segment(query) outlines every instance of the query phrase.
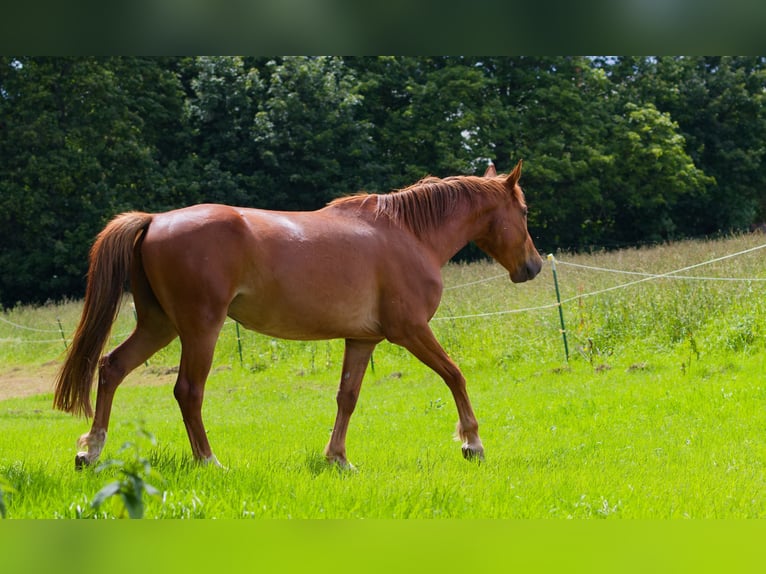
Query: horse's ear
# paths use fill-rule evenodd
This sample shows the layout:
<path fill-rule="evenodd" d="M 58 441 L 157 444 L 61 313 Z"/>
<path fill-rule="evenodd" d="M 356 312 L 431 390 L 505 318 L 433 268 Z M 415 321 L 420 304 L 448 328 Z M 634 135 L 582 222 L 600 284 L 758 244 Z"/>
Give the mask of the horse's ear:
<path fill-rule="evenodd" d="M 516 166 L 506 179 L 506 184 L 510 187 L 514 187 L 518 182 L 521 176 L 522 160 L 519 161 Z"/>
<path fill-rule="evenodd" d="M 494 163 L 490 162 L 485 172 L 483 177 L 495 177 L 497 174 L 494 164 Z"/>

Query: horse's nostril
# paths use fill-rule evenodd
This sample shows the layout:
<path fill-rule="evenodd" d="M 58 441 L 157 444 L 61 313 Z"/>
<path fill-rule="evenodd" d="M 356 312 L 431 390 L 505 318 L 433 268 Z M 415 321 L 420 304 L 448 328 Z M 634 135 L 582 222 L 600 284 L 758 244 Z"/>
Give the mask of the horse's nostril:
<path fill-rule="evenodd" d="M 535 260 L 532 264 L 527 266 L 529 276 L 530 280 L 538 275 L 542 268 L 542 260 Z"/>
<path fill-rule="evenodd" d="M 526 261 L 524 266 L 524 270 L 526 274 L 526 279 L 530 280 L 536 277 L 539 273 L 542 267 L 542 260 L 538 257 Z"/>

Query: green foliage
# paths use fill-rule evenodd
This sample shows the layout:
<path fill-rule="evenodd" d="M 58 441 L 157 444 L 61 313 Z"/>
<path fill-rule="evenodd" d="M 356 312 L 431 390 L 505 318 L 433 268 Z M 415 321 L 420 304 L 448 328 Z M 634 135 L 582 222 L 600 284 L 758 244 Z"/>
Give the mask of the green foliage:
<path fill-rule="evenodd" d="M 678 133 L 683 136 L 684 148 L 694 165 L 713 181 L 704 192 L 679 199 L 674 215 L 679 233 L 683 235 L 700 235 L 745 228 L 756 219 L 761 222 L 766 216 L 762 191 L 766 175 L 763 168 L 764 152 L 761 135 L 766 127 L 766 109 L 764 105 L 764 59 L 755 57 L 659 57 L 655 58 L 621 58 L 608 67 L 623 101 L 644 102 L 651 104 L 678 124 Z"/>
<path fill-rule="evenodd" d="M 6 518 L 7 513 L 6 494 L 14 493 L 14 489 L 6 482 L 2 479 L 0 479 L 0 518 Z"/>
<path fill-rule="evenodd" d="M 150 461 L 144 454 L 147 445 L 156 446 L 156 438 L 140 424 L 135 427 L 135 439 L 124 442 L 117 453 L 120 458 L 116 459 L 108 459 L 98 465 L 95 469 L 96 473 L 116 470 L 120 478 L 103 486 L 93 498 L 90 504 L 92 511 L 97 512 L 108 499 L 115 497 L 120 501 L 123 510 L 132 519 L 138 519 L 143 518 L 145 510 L 144 495 L 158 496 L 161 492 L 147 480 L 162 480 L 162 476 L 153 468 Z"/>
<path fill-rule="evenodd" d="M 0 251 L 0 302 L 7 305 L 20 301 L 43 301 L 81 292 L 89 245 L 106 220 L 116 212 L 155 206 L 160 191 L 155 184 L 160 176 L 156 146 L 161 138 L 172 138 L 154 130 L 163 124 L 155 121 L 158 111 L 150 105 L 169 104 L 164 94 L 149 94 L 146 89 L 164 90 L 168 72 L 161 69 L 159 61 L 146 59 L 92 58 L 1 58 L 0 63 L 0 124 L 3 128 L 0 140 Z M 146 84 L 136 80 L 140 71 L 146 79 Z"/>
<path fill-rule="evenodd" d="M 503 127 L 500 138 L 496 137 L 498 162 L 508 157 L 524 157 L 525 166 L 522 184 L 527 193 L 531 209 L 530 230 L 539 248 L 549 252 L 562 247 L 579 248 L 610 239 L 608 233 L 614 217 L 615 204 L 610 196 L 613 187 L 606 177 L 609 166 L 615 160 L 608 144 L 609 113 L 613 105 L 608 82 L 603 73 L 592 68 L 585 58 L 557 58 L 543 57 L 497 62 L 497 79 L 502 87 L 504 107 L 513 111 Z"/>
<path fill-rule="evenodd" d="M 335 197 L 359 191 L 363 181 L 361 173 L 369 159 L 369 125 L 362 114 L 362 97 L 358 94 L 356 78 L 339 57 L 305 58 L 293 57 L 267 62 L 264 72 L 265 79 L 257 95 L 256 111 L 250 133 L 255 153 L 260 161 L 260 179 L 265 192 L 261 197 L 260 206 L 283 209 L 317 209 Z"/>
<path fill-rule="evenodd" d="M 684 149 L 684 139 L 669 115 L 661 113 L 651 103 L 642 107 L 628 102 L 620 115 L 616 116 L 612 136 L 612 149 L 616 158 L 623 158 L 613 162 L 612 184 L 619 193 L 610 194 L 610 203 L 621 207 L 615 211 L 611 234 L 615 241 L 626 243 L 635 243 L 641 241 L 655 242 L 679 237 L 678 206 L 691 204 L 695 200 L 705 195 L 706 186 L 713 183 L 713 179 L 705 176 L 695 165 Z"/>

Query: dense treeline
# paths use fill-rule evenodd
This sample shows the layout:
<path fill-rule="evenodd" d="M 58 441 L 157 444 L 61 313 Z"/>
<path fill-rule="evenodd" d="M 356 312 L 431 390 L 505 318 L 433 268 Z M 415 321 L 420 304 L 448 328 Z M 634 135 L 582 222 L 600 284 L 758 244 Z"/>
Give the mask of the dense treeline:
<path fill-rule="evenodd" d="M 531 207 L 530 227 L 540 250 L 617 246 L 743 229 L 765 217 L 766 58 L 749 57 L 649 57 L 591 58 L 569 57 L 356 57 L 54 58 L 0 57 L 0 305 L 82 295 L 88 248 L 94 236 L 113 214 L 130 209 L 157 211 L 200 202 L 218 202 L 277 209 L 316 209 L 334 197 L 362 190 L 386 192 L 429 174 L 481 173 L 490 158 L 504 172 L 519 158 L 525 159 L 523 182 Z"/>

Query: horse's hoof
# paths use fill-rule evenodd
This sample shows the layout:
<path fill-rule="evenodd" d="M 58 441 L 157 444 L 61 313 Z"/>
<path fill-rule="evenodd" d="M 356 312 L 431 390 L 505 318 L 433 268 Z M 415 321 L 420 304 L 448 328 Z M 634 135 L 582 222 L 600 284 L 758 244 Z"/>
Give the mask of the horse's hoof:
<path fill-rule="evenodd" d="M 336 468 L 340 471 L 351 471 L 353 472 L 357 470 L 356 467 L 349 462 L 344 458 L 332 458 L 328 457 L 327 462 L 330 466 Z"/>
<path fill-rule="evenodd" d="M 78 453 L 75 458 L 75 470 L 80 471 L 85 467 L 90 465 L 90 461 L 87 456 L 87 453 Z"/>
<path fill-rule="evenodd" d="M 462 452 L 465 459 L 471 461 L 476 461 L 480 463 L 484 461 L 484 452 L 482 448 L 477 449 L 473 447 L 466 445 L 462 445 Z"/>
<path fill-rule="evenodd" d="M 223 470 L 228 470 L 228 468 L 221 464 L 215 455 L 212 453 L 210 457 L 198 459 L 199 464 L 203 466 L 210 466 L 219 468 Z"/>

